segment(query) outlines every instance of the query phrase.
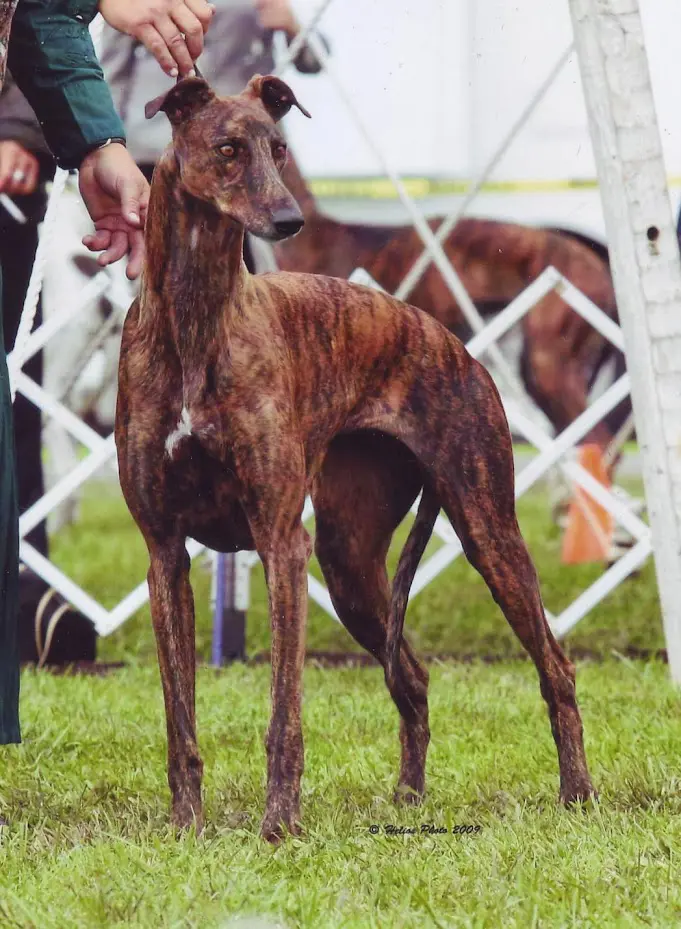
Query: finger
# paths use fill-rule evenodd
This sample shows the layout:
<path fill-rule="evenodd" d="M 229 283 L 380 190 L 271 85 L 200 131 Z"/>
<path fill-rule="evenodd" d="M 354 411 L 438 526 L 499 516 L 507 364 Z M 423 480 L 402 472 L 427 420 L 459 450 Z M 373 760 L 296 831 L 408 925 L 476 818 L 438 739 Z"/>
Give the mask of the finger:
<path fill-rule="evenodd" d="M 215 10 L 215 5 L 204 0 L 185 0 L 186 6 L 194 14 L 201 24 L 204 33 L 206 32 L 212 20 Z"/>
<path fill-rule="evenodd" d="M 11 193 L 10 187 L 11 177 L 14 170 L 16 154 L 12 146 L 0 146 L 0 192 L 7 192 Z"/>
<path fill-rule="evenodd" d="M 112 234 L 110 230 L 102 229 L 83 237 L 82 242 L 90 251 L 102 251 L 108 248 L 111 242 Z"/>
<path fill-rule="evenodd" d="M 167 14 L 155 21 L 156 28 L 166 45 L 179 70 L 180 76 L 191 76 L 194 72 L 193 60 L 187 48 L 185 40 L 177 26 Z"/>
<path fill-rule="evenodd" d="M 185 38 L 186 47 L 191 58 L 192 62 L 198 58 L 203 50 L 203 36 L 204 34 L 202 24 L 187 6 L 182 5 L 177 7 L 172 10 L 171 15 L 172 19 L 180 32 L 184 34 Z"/>
<path fill-rule="evenodd" d="M 139 40 L 156 59 L 161 67 L 170 77 L 178 77 L 178 67 L 163 38 L 155 27 L 149 24 L 145 24 L 138 31 L 136 36 Z"/>
<path fill-rule="evenodd" d="M 129 279 L 133 280 L 137 278 L 141 272 L 143 263 L 144 253 L 144 238 L 143 233 L 139 230 L 134 230 L 129 237 L 129 242 L 130 252 L 126 270 L 126 274 Z"/>
<path fill-rule="evenodd" d="M 128 228 L 129 224 L 122 216 L 120 213 L 120 206 L 114 206 L 117 212 L 110 213 L 100 217 L 94 222 L 95 230 L 100 230 L 100 229 L 112 231 L 112 232 L 118 229 L 124 229 Z"/>
<path fill-rule="evenodd" d="M 117 230 L 112 233 L 111 243 L 107 249 L 98 257 L 98 261 L 101 266 L 106 266 L 119 260 L 128 252 L 128 234 L 122 230 Z"/>
<path fill-rule="evenodd" d="M 146 203 L 144 195 L 146 191 L 138 182 L 135 178 L 129 179 L 126 178 L 122 184 L 120 190 L 121 213 L 124 220 L 133 226 L 139 228 L 142 226 L 142 212 L 146 207 Z"/>
<path fill-rule="evenodd" d="M 36 189 L 38 180 L 38 164 L 35 158 L 28 157 L 22 160 L 21 169 L 24 175 L 24 180 L 19 185 L 18 193 L 25 195 L 31 194 Z"/>

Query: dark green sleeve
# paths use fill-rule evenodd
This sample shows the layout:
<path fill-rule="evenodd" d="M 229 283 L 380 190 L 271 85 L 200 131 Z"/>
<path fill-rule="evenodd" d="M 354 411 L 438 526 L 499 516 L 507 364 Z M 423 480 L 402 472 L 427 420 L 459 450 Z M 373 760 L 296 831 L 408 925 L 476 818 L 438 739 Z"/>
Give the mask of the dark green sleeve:
<path fill-rule="evenodd" d="M 65 168 L 77 168 L 87 152 L 108 139 L 125 137 L 123 126 L 115 111 L 109 90 L 96 57 L 88 28 L 97 11 L 97 0 L 19 0 L 12 25 L 9 47 L 8 65 L 14 79 L 28 100 L 39 119 L 45 138 L 59 165 Z"/>

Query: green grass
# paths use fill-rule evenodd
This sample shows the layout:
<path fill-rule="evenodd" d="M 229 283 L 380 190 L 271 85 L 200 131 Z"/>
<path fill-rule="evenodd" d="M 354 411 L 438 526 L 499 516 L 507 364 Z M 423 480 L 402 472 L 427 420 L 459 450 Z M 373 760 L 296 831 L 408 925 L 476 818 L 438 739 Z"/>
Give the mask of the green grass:
<path fill-rule="evenodd" d="M 681 918 L 681 701 L 662 664 L 612 660 L 580 666 L 579 688 L 592 773 L 602 795 L 599 806 L 567 812 L 556 805 L 558 763 L 533 669 L 526 662 L 490 666 L 433 665 L 431 695 L 432 746 L 428 763 L 429 795 L 421 811 L 397 810 L 390 801 L 397 768 L 397 719 L 378 670 L 305 670 L 306 765 L 302 805 L 305 834 L 274 851 L 256 836 L 265 793 L 263 736 L 268 716 L 268 668 L 201 669 L 198 681 L 199 736 L 205 762 L 206 832 L 176 839 L 167 823 L 167 791 L 164 772 L 165 732 L 158 675 L 154 667 L 128 669 L 104 679 L 56 678 L 43 673 L 24 675 L 24 746 L 4 750 L 0 779 L 0 805 L 13 820 L 0 841 L 0 925 L 55 929 L 96 926 L 221 927 L 235 914 L 270 916 L 290 927 L 571 926 L 675 926 Z M 421 822 L 446 827 L 446 835 L 387 836 L 385 824 L 420 827 Z M 478 835 L 454 836 L 453 825 L 481 826 Z"/>
<path fill-rule="evenodd" d="M 431 741 L 427 799 L 421 811 L 396 809 L 391 801 L 398 763 L 397 718 L 378 669 L 306 670 L 304 713 L 306 760 L 302 802 L 304 835 L 272 850 L 257 837 L 264 801 L 264 738 L 269 712 L 269 668 L 248 666 L 199 670 L 197 716 L 205 773 L 206 831 L 177 838 L 169 827 L 163 706 L 147 609 L 99 644 L 101 659 L 125 659 L 129 666 L 104 678 L 64 677 L 26 671 L 22 684 L 23 746 L 0 749 L 0 810 L 11 822 L 0 833 L 0 926 L 40 929 L 71 927 L 225 927 L 237 916 L 263 917 L 289 927 L 591 927 L 678 926 L 681 920 L 681 698 L 662 663 L 615 657 L 628 647 L 661 648 L 663 641 L 652 563 L 575 628 L 567 646 L 587 648 L 605 660 L 578 662 L 578 688 L 588 756 L 601 803 L 570 812 L 557 807 L 557 759 L 534 668 L 512 659 L 520 650 L 481 581 L 461 560 L 414 602 L 406 619 L 410 637 L 421 651 L 501 656 L 500 664 L 431 664 Z M 54 558 L 109 607 L 146 576 L 147 553 L 116 492 L 99 484 L 85 499 L 81 523 L 54 539 Z M 560 536 L 548 519 L 545 493 L 537 491 L 519 504 L 522 527 L 538 565 L 545 601 L 556 612 L 598 575 L 599 567 L 563 568 L 559 562 Z M 355 647 L 344 630 L 313 606 L 309 624 L 308 647 L 346 651 Z M 249 653 L 269 647 L 263 576 L 256 571 L 248 626 Z M 210 644 L 209 577 L 197 564 L 193 572 L 197 600 L 199 653 L 207 658 Z M 446 835 L 386 835 L 386 824 L 419 828 L 423 822 L 447 829 Z M 476 835 L 454 835 L 456 825 L 481 827 Z"/>
<path fill-rule="evenodd" d="M 52 546 L 55 561 L 107 607 L 112 607 L 147 575 L 148 559 L 145 545 L 114 486 L 100 483 L 84 499 L 81 518 L 77 525 L 61 533 Z M 414 645 L 422 652 L 491 655 L 505 657 L 517 656 L 522 650 L 479 577 L 462 557 L 411 603 L 407 618 L 407 630 Z M 565 644 L 605 655 L 630 648 L 661 649 L 664 644 L 653 562 L 647 562 L 640 575 L 627 581 L 574 629 Z M 597 579 L 602 571 L 601 565 L 563 566 L 560 562 L 561 534 L 549 519 L 546 492 L 539 490 L 522 498 L 518 508 L 521 527 L 536 563 L 547 608 L 556 613 L 567 606 L 581 590 Z M 155 649 L 148 608 L 144 608 L 114 635 L 100 642 L 100 656 L 106 660 L 155 660 Z M 344 630 L 312 602 L 308 625 L 308 647 L 313 650 L 362 651 Z M 269 648 L 269 627 L 263 570 L 258 566 L 252 575 L 252 601 L 248 616 L 247 645 L 249 654 Z M 207 659 L 210 653 L 211 620 L 209 598 L 210 579 L 207 571 L 196 563 L 193 572 L 197 617 L 197 643 L 199 654 Z M 403 526 L 390 553 L 393 566 L 407 531 Z M 321 573 L 313 558 L 311 570 L 321 580 Z M 438 548 L 433 542 L 429 551 Z"/>

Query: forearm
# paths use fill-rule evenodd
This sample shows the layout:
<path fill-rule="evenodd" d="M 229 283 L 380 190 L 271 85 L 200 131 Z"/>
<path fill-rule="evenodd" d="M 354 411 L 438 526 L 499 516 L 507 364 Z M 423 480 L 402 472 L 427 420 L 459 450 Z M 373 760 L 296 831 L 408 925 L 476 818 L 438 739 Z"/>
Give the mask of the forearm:
<path fill-rule="evenodd" d="M 8 72 L 5 81 L 0 97 L 0 141 L 12 140 L 17 142 L 30 152 L 49 154 L 36 117 L 33 111 Z"/>
<path fill-rule="evenodd" d="M 96 3 L 92 0 L 46 0 L 21 0 L 14 16 L 9 49 L 9 67 L 15 80 L 36 113 L 48 145 L 61 166 L 67 168 L 78 167 L 87 152 L 109 137 L 124 137 L 123 127 L 116 113 L 89 35 L 88 25 L 96 13 Z"/>

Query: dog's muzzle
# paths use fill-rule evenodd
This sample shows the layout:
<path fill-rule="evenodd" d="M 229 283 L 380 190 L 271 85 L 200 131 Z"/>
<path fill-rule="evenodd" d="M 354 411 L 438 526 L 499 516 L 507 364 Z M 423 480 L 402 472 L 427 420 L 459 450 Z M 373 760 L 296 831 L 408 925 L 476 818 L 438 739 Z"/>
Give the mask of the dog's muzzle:
<path fill-rule="evenodd" d="M 284 238 L 295 235 L 304 226 L 304 220 L 299 211 L 287 208 L 278 210 L 272 215 L 272 222 L 278 236 Z"/>

